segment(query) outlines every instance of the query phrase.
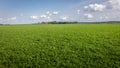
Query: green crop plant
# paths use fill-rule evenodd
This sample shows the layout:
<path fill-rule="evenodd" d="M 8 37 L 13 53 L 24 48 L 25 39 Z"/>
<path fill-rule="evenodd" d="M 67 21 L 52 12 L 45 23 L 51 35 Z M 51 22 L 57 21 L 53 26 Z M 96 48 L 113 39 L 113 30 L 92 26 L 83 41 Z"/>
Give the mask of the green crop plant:
<path fill-rule="evenodd" d="M 0 68 L 120 68 L 120 25 L 118 24 L 41 24 L 39 25 L 14 25 L 0 26 Z"/>

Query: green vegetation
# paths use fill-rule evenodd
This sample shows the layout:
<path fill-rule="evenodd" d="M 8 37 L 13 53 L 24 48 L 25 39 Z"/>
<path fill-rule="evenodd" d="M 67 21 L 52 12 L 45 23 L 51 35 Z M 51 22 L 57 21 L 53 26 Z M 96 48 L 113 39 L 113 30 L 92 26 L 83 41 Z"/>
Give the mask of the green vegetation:
<path fill-rule="evenodd" d="M 8 25 L 4 26 L 0 26 L 0 68 L 120 68 L 120 24 L 73 24 L 59 24 L 61 25 L 55 24 L 42 24 L 40 25 L 11 25 L 13 26 Z"/>

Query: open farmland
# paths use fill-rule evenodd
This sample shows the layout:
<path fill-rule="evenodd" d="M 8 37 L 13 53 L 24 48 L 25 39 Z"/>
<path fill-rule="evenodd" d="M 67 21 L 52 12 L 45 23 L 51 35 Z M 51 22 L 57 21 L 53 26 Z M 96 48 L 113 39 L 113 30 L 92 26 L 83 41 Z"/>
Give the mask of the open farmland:
<path fill-rule="evenodd" d="M 60 24 L 62 25 L 54 24 L 55 25 L 47 24 L 43 24 L 39 25 L 22 25 L 0 26 L 0 68 L 120 68 L 120 24 L 73 24 Z"/>

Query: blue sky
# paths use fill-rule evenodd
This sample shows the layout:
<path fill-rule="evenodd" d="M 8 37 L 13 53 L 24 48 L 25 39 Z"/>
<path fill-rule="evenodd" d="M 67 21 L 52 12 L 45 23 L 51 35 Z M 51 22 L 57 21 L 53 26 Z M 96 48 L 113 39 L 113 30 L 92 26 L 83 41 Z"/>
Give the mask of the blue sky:
<path fill-rule="evenodd" d="M 83 22 L 88 21 L 86 22 L 99 21 L 120 21 L 120 0 L 0 0 L 0 23 L 7 24 L 26 24 L 38 22 L 47 21 L 76 21 Z"/>

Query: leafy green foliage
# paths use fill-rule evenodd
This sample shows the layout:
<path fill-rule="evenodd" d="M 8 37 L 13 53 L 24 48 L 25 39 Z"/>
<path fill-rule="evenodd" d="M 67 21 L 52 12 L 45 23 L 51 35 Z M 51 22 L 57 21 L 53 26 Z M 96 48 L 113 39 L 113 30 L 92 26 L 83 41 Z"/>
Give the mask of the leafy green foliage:
<path fill-rule="evenodd" d="M 62 25 L 64 24 L 59 25 L 55 24 L 54 25 L 48 24 L 43 24 L 39 25 L 26 25 L 0 26 L 0 68 L 119 68 L 120 66 L 120 25 L 118 24 L 71 24 Z"/>

